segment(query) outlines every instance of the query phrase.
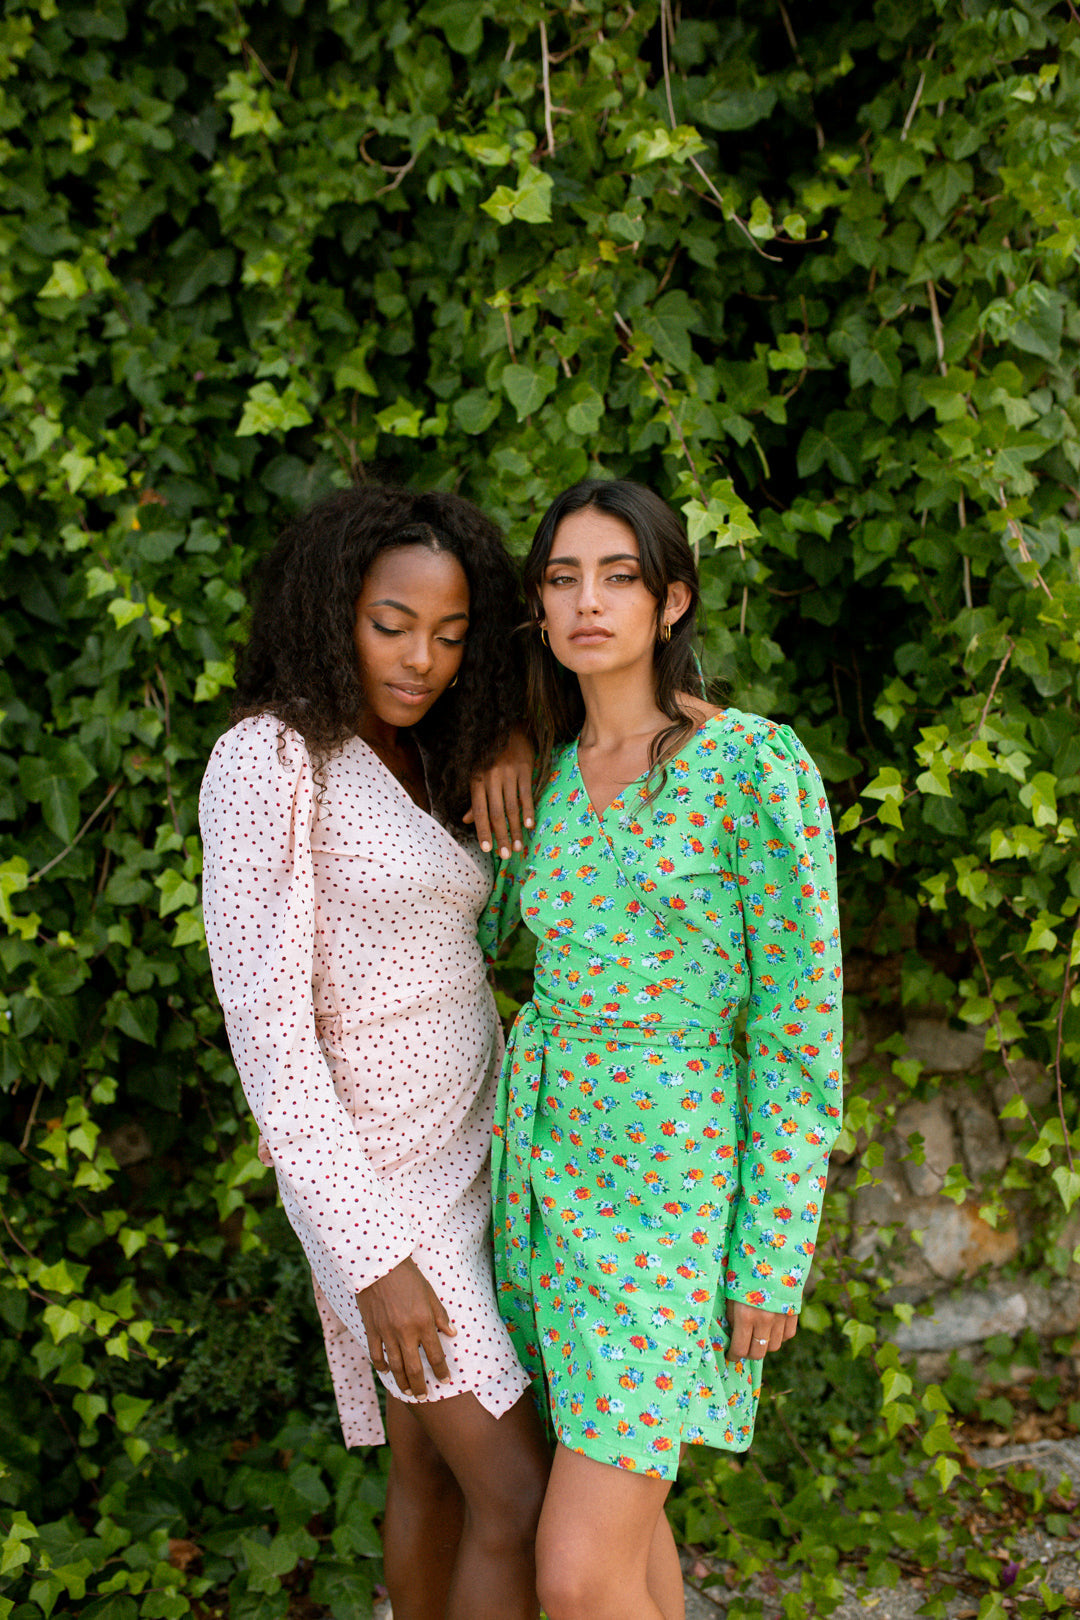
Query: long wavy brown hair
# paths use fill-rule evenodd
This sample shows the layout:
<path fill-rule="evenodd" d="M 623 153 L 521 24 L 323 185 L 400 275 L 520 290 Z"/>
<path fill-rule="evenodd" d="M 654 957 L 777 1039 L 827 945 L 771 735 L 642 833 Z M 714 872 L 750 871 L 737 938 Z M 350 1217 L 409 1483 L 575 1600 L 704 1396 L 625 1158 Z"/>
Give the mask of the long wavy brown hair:
<path fill-rule="evenodd" d="M 332 754 L 356 733 L 364 702 L 354 640 L 355 606 L 366 574 L 379 552 L 408 544 L 454 555 L 464 571 L 469 587 L 469 627 L 457 680 L 413 729 L 423 750 L 433 808 L 446 819 L 458 819 L 469 806 L 469 778 L 492 762 L 525 712 L 523 673 L 511 639 L 522 612 L 519 582 L 496 525 L 466 498 L 437 490 L 422 494 L 382 484 L 361 484 L 324 498 L 288 524 L 258 569 L 247 643 L 240 655 L 232 720 L 270 712 L 304 738 L 318 775 Z"/>
<path fill-rule="evenodd" d="M 559 524 L 569 515 L 591 507 L 623 521 L 637 537 L 643 584 L 656 601 L 656 636 L 654 660 L 656 704 L 672 724 L 656 735 L 650 747 L 650 777 L 646 798 L 653 798 L 665 781 L 661 762 L 678 749 L 698 724 L 696 717 L 684 707 L 684 693 L 703 693 L 702 673 L 693 645 L 700 593 L 698 574 L 684 525 L 671 507 L 650 489 L 628 479 L 582 481 L 561 493 L 547 509 L 535 533 L 523 572 L 527 612 L 527 679 L 529 706 L 537 734 L 539 781 L 545 782 L 555 747 L 577 736 L 586 716 L 578 678 L 560 664 L 540 637 L 541 584 Z M 691 602 L 673 626 L 670 641 L 660 640 L 667 587 L 677 580 L 687 584 Z"/>

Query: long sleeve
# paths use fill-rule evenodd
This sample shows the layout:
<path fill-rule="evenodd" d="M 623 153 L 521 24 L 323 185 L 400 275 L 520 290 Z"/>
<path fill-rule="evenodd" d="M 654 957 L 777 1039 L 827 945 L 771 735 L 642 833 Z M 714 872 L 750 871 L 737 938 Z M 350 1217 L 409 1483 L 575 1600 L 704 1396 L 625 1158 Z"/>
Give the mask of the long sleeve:
<path fill-rule="evenodd" d="M 506 859 L 495 856 L 495 877 L 490 899 L 478 918 L 477 930 L 480 947 L 489 966 L 494 963 L 500 947 L 508 938 L 522 919 L 520 904 L 521 888 L 528 865 L 528 847 L 522 851 L 516 852 Z"/>
<path fill-rule="evenodd" d="M 738 777 L 745 807 L 737 821 L 737 866 L 749 975 L 745 1063 L 740 1063 L 739 1086 L 742 1127 L 739 1186 L 726 1271 L 727 1296 L 774 1311 L 796 1313 L 814 1251 L 830 1152 L 841 1126 L 842 972 L 837 908 L 835 845 L 827 801 L 818 771 L 791 730 L 783 726 L 757 742 Z"/>
<path fill-rule="evenodd" d="M 219 740 L 207 769 L 200 797 L 200 820 L 204 845 L 204 909 L 213 976 L 237 1070 L 276 1172 L 284 1208 L 306 1252 L 316 1278 L 340 1318 L 362 1341 L 364 1328 L 353 1296 L 412 1253 L 416 1234 L 371 1167 L 350 1116 L 338 1096 L 317 1039 L 312 989 L 315 895 L 310 839 L 315 793 L 310 762 L 301 739 L 267 715 L 241 723 Z"/>

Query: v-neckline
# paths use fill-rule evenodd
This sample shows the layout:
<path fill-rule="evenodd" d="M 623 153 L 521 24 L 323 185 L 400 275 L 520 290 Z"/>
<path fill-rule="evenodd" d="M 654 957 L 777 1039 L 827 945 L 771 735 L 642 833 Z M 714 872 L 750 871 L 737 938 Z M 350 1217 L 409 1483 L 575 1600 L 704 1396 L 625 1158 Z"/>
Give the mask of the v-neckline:
<path fill-rule="evenodd" d="M 360 743 L 366 752 L 392 784 L 397 793 L 411 810 L 422 816 L 435 827 L 442 836 L 450 843 L 457 854 L 475 867 L 476 863 L 471 858 L 468 852 L 432 811 L 426 809 L 417 802 L 378 754 L 364 738 L 356 734 L 355 740 Z M 420 755 L 425 778 L 425 787 L 427 787 L 427 768 L 422 749 Z"/>
<path fill-rule="evenodd" d="M 625 797 L 631 790 L 644 782 L 656 766 L 650 765 L 625 784 L 622 790 L 599 812 L 591 798 L 581 768 L 579 756 L 580 734 L 573 743 L 573 758 L 574 770 L 590 811 L 604 831 L 604 819 L 613 808 L 621 802 L 620 815 L 626 811 Z M 727 714 L 729 710 L 720 710 L 717 714 L 708 716 L 694 728 L 684 743 L 658 764 L 667 765 L 681 752 L 681 748 L 689 744 L 713 721 Z"/>

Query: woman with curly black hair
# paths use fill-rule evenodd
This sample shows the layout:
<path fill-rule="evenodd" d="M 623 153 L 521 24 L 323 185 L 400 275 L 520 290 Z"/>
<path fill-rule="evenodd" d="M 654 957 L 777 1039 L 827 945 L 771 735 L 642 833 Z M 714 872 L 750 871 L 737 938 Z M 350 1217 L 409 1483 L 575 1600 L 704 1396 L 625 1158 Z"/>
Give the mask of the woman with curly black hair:
<path fill-rule="evenodd" d="M 286 529 L 266 562 L 237 686 L 232 728 L 215 746 L 200 795 L 207 939 L 231 1048 L 288 1216 L 309 1258 L 346 1444 L 380 1443 L 384 1437 L 371 1367 L 385 1384 L 391 1466 L 384 1533 L 386 1577 L 396 1620 L 524 1620 L 537 1614 L 532 1543 L 549 1462 L 527 1383 L 495 1305 L 489 1247 L 489 1141 L 502 1035 L 475 930 L 493 879 L 487 857 L 450 829 L 469 803 L 469 781 L 502 750 L 523 703 L 509 639 L 521 613 L 516 579 L 495 527 L 468 501 L 452 495 L 362 485 L 322 501 Z"/>

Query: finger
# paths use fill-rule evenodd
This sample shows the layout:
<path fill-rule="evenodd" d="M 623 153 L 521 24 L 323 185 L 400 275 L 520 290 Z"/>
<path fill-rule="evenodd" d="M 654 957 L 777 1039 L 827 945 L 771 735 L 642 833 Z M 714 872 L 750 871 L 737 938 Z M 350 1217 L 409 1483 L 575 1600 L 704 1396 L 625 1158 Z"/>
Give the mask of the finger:
<path fill-rule="evenodd" d="M 490 852 L 492 848 L 492 836 L 488 811 L 487 796 L 482 778 L 471 780 L 470 787 L 472 804 L 470 812 L 464 819 L 469 820 L 471 816 L 474 823 L 477 837 L 484 852 Z"/>
<path fill-rule="evenodd" d="M 787 1342 L 795 1336 L 798 1328 L 798 1317 L 795 1315 L 789 1315 L 784 1318 L 783 1342 Z"/>
<path fill-rule="evenodd" d="M 535 811 L 532 794 L 531 770 L 521 766 L 518 775 L 517 791 L 524 817 L 525 828 L 532 829 L 535 824 Z"/>
<path fill-rule="evenodd" d="M 523 847 L 523 836 L 519 803 L 518 784 L 516 778 L 509 786 L 509 791 L 504 791 L 504 801 L 508 822 L 508 829 L 514 849 L 520 851 Z"/>
<path fill-rule="evenodd" d="M 488 803 L 492 832 L 501 857 L 507 860 L 511 852 L 511 839 L 502 783 L 493 781 L 489 785 Z"/>
<path fill-rule="evenodd" d="M 420 1358 L 418 1345 L 405 1352 L 403 1369 L 409 1391 L 419 1399 L 425 1399 L 427 1395 L 427 1383 L 422 1362 Z"/>
<path fill-rule="evenodd" d="M 728 1313 L 731 1329 L 727 1356 L 728 1360 L 741 1360 L 747 1357 L 750 1347 L 751 1334 L 749 1321 L 740 1313 L 732 1311 L 729 1303 Z"/>
<path fill-rule="evenodd" d="M 447 1363 L 443 1346 L 437 1333 L 432 1328 L 423 1337 L 421 1343 L 431 1369 L 437 1380 L 442 1383 L 452 1383 L 452 1377 Z"/>
<path fill-rule="evenodd" d="M 368 1349 L 368 1353 L 373 1366 L 380 1371 L 388 1371 L 388 1366 L 385 1354 L 385 1348 L 381 1337 L 361 1311 Z"/>

